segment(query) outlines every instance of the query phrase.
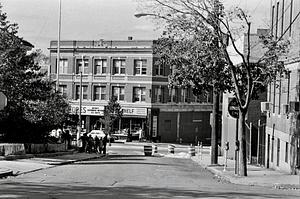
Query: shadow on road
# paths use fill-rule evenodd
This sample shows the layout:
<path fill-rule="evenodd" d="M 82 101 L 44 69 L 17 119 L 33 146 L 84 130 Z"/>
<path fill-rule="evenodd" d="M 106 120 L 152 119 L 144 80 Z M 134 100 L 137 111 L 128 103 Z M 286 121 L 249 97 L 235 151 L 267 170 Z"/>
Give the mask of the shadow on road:
<path fill-rule="evenodd" d="M 162 166 L 166 165 L 167 166 L 171 166 L 168 164 L 164 164 L 149 162 L 145 162 L 129 161 L 123 162 L 119 160 L 120 161 L 97 161 L 83 162 L 75 163 L 77 164 L 88 165 L 92 165 L 99 164 L 97 165 L 110 164 L 118 164 L 116 165 L 125 164 L 132 164 L 139 165 L 137 164 L 152 165 L 157 165 Z"/>
<path fill-rule="evenodd" d="M 84 161 L 75 163 L 75 164 L 80 165 L 93 165 L 97 164 L 101 165 L 106 164 L 119 164 L 117 165 L 124 164 L 138 164 L 153 165 L 157 165 L 161 166 L 166 165 L 170 166 L 170 164 L 164 164 L 151 161 L 153 159 L 153 161 L 155 157 L 146 157 L 142 155 L 123 155 L 117 154 L 119 155 L 110 155 L 103 158 L 101 158 L 94 160 Z"/>
<path fill-rule="evenodd" d="M 210 191 L 204 188 L 201 190 L 189 190 L 177 188 L 163 188 L 158 186 L 157 188 L 142 186 L 107 187 L 86 186 L 82 186 L 78 185 L 72 186 L 69 184 L 57 184 L 53 185 L 49 184 L 41 184 L 19 183 L 2 183 L 1 185 L 0 194 L 1 198 L 50 198 L 54 199 L 63 198 L 99 198 L 101 195 L 101 198 L 109 198 L 113 199 L 117 198 L 119 199 L 126 198 L 128 199 L 153 198 L 220 198 L 281 198 L 283 195 L 276 195 L 276 193 L 264 194 L 256 192 L 244 193 L 238 190 L 234 190 L 222 191 L 217 192 L 216 190 Z M 297 195 L 293 195 L 289 194 L 287 198 L 297 198 Z"/>

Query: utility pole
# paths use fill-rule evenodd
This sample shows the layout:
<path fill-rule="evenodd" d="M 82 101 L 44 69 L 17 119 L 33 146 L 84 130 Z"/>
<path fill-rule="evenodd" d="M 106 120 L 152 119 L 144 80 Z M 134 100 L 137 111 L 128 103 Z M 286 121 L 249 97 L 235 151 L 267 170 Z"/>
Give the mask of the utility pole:
<path fill-rule="evenodd" d="M 211 164 L 218 164 L 218 140 L 219 120 L 219 102 L 220 98 L 219 96 L 219 92 L 214 85 L 213 90 L 213 98 L 212 123 L 211 142 Z M 216 21 L 215 22 L 215 27 L 214 27 L 216 34 L 218 34 L 217 31 L 219 31 L 220 25 L 218 18 L 219 17 L 217 11 L 218 13 L 218 5 L 219 1 L 218 0 L 214 0 L 214 16 Z M 219 46 L 219 39 L 216 39 L 215 44 L 218 49 Z"/>
<path fill-rule="evenodd" d="M 82 111 L 81 113 L 82 107 L 82 72 L 84 68 L 84 56 L 82 56 L 82 63 L 80 73 L 80 81 L 79 92 L 80 90 L 79 95 L 79 126 L 77 134 L 77 146 L 79 145 L 78 142 L 79 144 L 79 139 L 81 135 L 82 129 Z"/>
<path fill-rule="evenodd" d="M 58 26 L 58 34 L 57 49 L 57 70 L 56 68 L 57 72 L 56 70 L 57 75 L 56 82 L 56 89 L 58 92 L 59 88 L 59 78 L 60 62 L 60 43 L 61 27 L 61 0 L 59 0 L 59 11 Z"/>

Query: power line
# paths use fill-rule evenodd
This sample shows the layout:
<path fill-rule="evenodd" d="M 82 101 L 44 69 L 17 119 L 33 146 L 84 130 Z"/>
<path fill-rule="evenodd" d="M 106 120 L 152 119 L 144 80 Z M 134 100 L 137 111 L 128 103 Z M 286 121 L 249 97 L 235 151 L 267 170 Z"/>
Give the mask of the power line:
<path fill-rule="evenodd" d="M 300 14 L 300 10 L 299 12 L 295 18 L 284 32 L 280 37 L 278 40 L 279 41 L 285 34 L 289 29 L 299 15 Z M 278 22 L 282 19 L 283 21 L 283 17 L 286 12 L 290 7 L 292 4 L 292 0 L 285 9 L 283 13 L 277 21 L 277 26 L 278 24 Z M 251 50 L 260 44 L 259 42 L 253 46 L 251 46 L 250 50 L 251 48 Z M 274 30 L 273 29 L 276 23 L 274 23 L 273 26 L 271 26 L 270 30 Z"/>
<path fill-rule="evenodd" d="M 263 1 L 261 0 L 260 0 L 254 9 L 252 10 L 251 14 L 254 14 L 257 9 Z"/>

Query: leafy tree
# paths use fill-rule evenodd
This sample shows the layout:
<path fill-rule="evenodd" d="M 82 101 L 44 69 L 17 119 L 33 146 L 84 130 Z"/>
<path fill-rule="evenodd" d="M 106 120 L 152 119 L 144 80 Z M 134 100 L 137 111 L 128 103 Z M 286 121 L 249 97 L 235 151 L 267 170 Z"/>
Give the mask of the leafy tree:
<path fill-rule="evenodd" d="M 237 99 L 239 107 L 239 128 L 238 139 L 240 143 L 239 164 L 239 175 L 247 176 L 246 147 L 245 117 L 248 110 L 249 104 L 259 91 L 265 88 L 268 83 L 276 79 L 276 75 L 280 74 L 284 72 L 284 67 L 281 60 L 281 56 L 287 52 L 289 42 L 282 40 L 282 37 L 276 38 L 269 36 L 262 37 L 258 45 L 261 45 L 263 49 L 259 58 L 253 58 L 253 45 L 251 42 L 251 23 L 249 17 L 245 11 L 238 7 L 235 7 L 225 11 L 223 3 L 218 0 L 141 0 L 143 9 L 157 20 L 164 26 L 167 31 L 167 35 L 176 35 L 175 40 L 184 41 L 187 33 L 194 36 L 187 38 L 194 42 L 199 41 L 196 45 L 200 45 L 199 50 L 195 52 L 192 44 L 192 50 L 187 51 L 184 55 L 191 53 L 196 57 L 191 59 L 194 59 L 198 61 L 190 70 L 186 71 L 185 64 L 179 63 L 179 75 L 175 77 L 185 81 L 193 79 L 195 83 L 204 81 L 213 82 L 218 82 L 221 88 L 225 88 L 232 92 Z M 211 56 L 213 61 L 221 62 L 224 67 L 224 75 L 230 74 L 230 79 L 225 78 L 224 81 L 216 76 L 217 74 L 206 73 L 206 68 L 201 66 L 213 67 L 215 65 L 207 64 Z M 239 47 L 237 42 L 241 33 L 245 35 L 246 45 L 247 49 L 243 52 Z M 239 64 L 235 64 L 232 54 L 237 55 L 242 62 Z M 207 51 L 208 56 L 201 56 L 203 51 Z M 183 71 L 188 73 L 188 76 L 180 75 Z M 200 68 L 199 72 L 194 70 L 195 67 Z M 208 39 L 204 38 L 205 34 L 208 34 Z M 199 40 L 193 41 L 193 38 L 199 38 Z"/>
<path fill-rule="evenodd" d="M 8 103 L 6 109 L 0 112 L 1 133 L 5 134 L 7 141 L 19 142 L 36 141 L 42 141 L 46 138 L 49 131 L 54 128 L 62 125 L 68 114 L 69 106 L 67 100 L 62 97 L 59 93 L 54 91 L 54 85 L 52 81 L 47 79 L 44 73 L 40 72 L 39 59 L 40 55 L 40 51 L 32 51 L 33 46 L 28 42 L 17 36 L 18 30 L 17 24 L 13 24 L 8 21 L 6 13 L 3 13 L 0 6 L 0 90 L 6 95 Z"/>
<path fill-rule="evenodd" d="M 114 122 L 118 120 L 122 117 L 123 113 L 122 109 L 120 105 L 117 101 L 117 98 L 113 97 L 109 100 L 107 107 L 106 105 L 104 108 L 104 117 L 100 119 L 100 121 L 104 126 L 104 131 L 106 134 L 110 134 L 112 129 L 112 124 L 113 126 Z"/>

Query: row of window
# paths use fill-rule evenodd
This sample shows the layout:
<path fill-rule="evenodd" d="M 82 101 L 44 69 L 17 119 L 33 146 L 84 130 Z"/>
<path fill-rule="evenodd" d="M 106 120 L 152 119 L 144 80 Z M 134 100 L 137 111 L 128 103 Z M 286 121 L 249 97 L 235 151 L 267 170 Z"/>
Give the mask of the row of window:
<path fill-rule="evenodd" d="M 281 147 L 280 149 L 281 143 L 281 142 L 279 138 L 277 138 L 277 146 L 276 155 L 277 153 L 276 162 L 276 166 L 281 166 L 279 165 L 280 163 L 280 157 L 281 159 L 280 155 Z M 283 142 L 285 146 L 284 151 L 285 149 L 284 156 L 284 160 L 287 164 L 288 163 L 289 157 L 289 143 L 287 142 Z M 273 162 L 274 162 L 274 154 L 275 150 L 274 152 L 275 144 L 275 139 L 272 139 L 271 146 L 271 156 L 270 161 Z M 270 143 L 270 135 L 268 135 L 268 143 Z"/>
<path fill-rule="evenodd" d="M 169 89 L 166 87 L 155 87 L 153 90 L 153 95 L 152 93 L 153 98 L 153 102 L 167 103 L 168 102 L 184 102 L 188 103 L 192 102 L 203 103 L 212 103 L 212 94 L 210 93 L 206 94 L 202 94 L 202 95 L 197 97 L 193 95 L 192 90 L 189 88 L 181 89 L 177 88 Z"/>
<path fill-rule="evenodd" d="M 210 94 L 197 97 L 192 94 L 191 89 L 167 89 L 167 87 L 157 87 L 153 89 L 152 93 L 150 89 L 150 96 L 152 96 L 152 102 L 166 103 L 171 102 L 184 102 L 188 103 L 192 102 L 201 103 L 212 103 L 212 95 Z M 92 101 L 101 100 L 107 100 L 109 94 L 108 88 L 104 84 L 99 86 L 93 86 L 92 95 Z M 132 102 L 146 102 L 146 87 L 133 87 Z M 112 96 L 117 98 L 118 101 L 125 101 L 125 86 L 112 86 Z M 87 85 L 82 85 L 82 100 L 89 100 L 89 94 Z M 59 87 L 60 91 L 64 96 L 68 97 L 67 89 L 67 85 L 60 85 Z M 74 100 L 79 100 L 80 92 L 80 86 L 76 84 Z"/>
<path fill-rule="evenodd" d="M 93 68 L 93 74 L 97 75 L 106 74 L 109 72 L 108 67 L 108 60 L 106 59 L 94 59 Z M 112 63 L 112 74 L 115 75 L 125 75 L 126 73 L 126 60 L 124 59 L 114 59 Z M 138 59 L 134 60 L 134 75 L 147 75 L 147 60 L 145 59 Z M 89 59 L 76 59 L 76 63 L 75 72 L 76 74 L 80 74 L 82 71 L 82 74 L 88 74 L 89 68 Z M 60 59 L 60 63 L 59 72 L 61 74 L 68 74 L 68 70 L 70 66 L 69 67 L 68 59 Z M 165 74 L 165 67 L 161 66 L 162 65 L 159 65 L 155 66 L 155 75 L 164 76 Z"/>
<path fill-rule="evenodd" d="M 294 88 L 291 88 L 290 77 L 290 72 L 289 72 L 285 75 L 279 75 L 273 82 L 269 84 L 268 93 L 268 101 L 272 103 L 272 112 L 275 113 L 279 114 L 279 115 L 283 113 L 281 108 L 282 104 L 289 104 L 290 97 L 291 93 L 289 91 Z"/>
<path fill-rule="evenodd" d="M 108 93 L 107 90 L 106 86 L 94 86 L 93 89 L 93 96 L 92 100 L 96 101 L 97 100 L 107 100 Z M 146 88 L 144 87 L 134 87 L 133 90 L 133 102 L 145 102 L 146 100 Z M 113 86 L 112 89 L 112 96 L 116 98 L 119 101 L 124 101 L 125 99 L 125 87 L 123 86 Z M 82 99 L 84 100 L 88 100 L 88 86 L 83 84 L 82 89 Z M 67 86 L 65 85 L 60 85 L 60 91 L 63 95 L 67 97 Z M 76 87 L 75 100 L 79 100 L 80 94 L 80 87 L 78 84 Z"/>

